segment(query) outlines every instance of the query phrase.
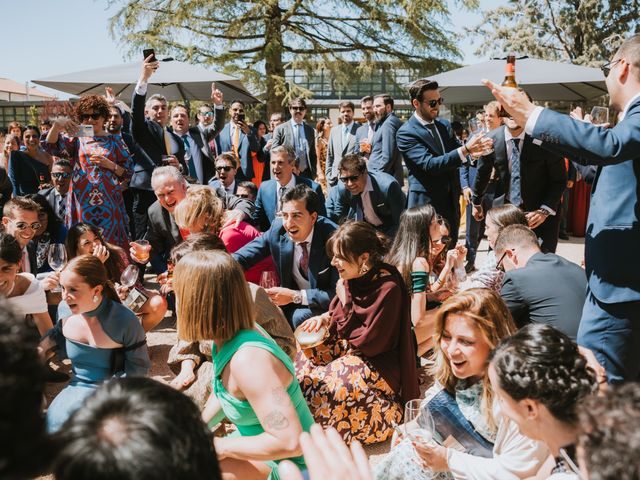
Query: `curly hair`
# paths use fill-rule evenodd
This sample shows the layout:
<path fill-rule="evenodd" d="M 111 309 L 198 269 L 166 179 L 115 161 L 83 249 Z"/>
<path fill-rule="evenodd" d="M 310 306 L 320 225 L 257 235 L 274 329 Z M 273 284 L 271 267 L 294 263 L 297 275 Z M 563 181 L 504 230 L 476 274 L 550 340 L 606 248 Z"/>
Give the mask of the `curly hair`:
<path fill-rule="evenodd" d="M 640 452 L 640 383 L 629 383 L 609 390 L 603 396 L 592 396 L 585 401 L 579 409 L 580 434 L 578 442 L 584 453 L 584 460 L 591 480 L 640 480 L 640 464 L 637 457 Z"/>
<path fill-rule="evenodd" d="M 81 114 L 85 113 L 92 110 L 96 113 L 99 113 L 101 117 L 106 120 L 109 116 L 109 105 L 106 99 L 99 95 L 85 95 L 74 105 L 74 118 L 78 121 Z"/>
<path fill-rule="evenodd" d="M 449 360 L 441 346 L 447 318 L 451 315 L 460 315 L 472 321 L 491 348 L 495 347 L 501 340 L 511 335 L 517 330 L 510 312 L 500 295 L 492 290 L 481 288 L 472 288 L 456 294 L 447 299 L 438 310 L 435 320 L 434 347 L 434 363 L 429 372 L 447 391 L 454 393 L 458 378 L 453 374 Z M 492 414 L 493 395 L 487 369 L 483 378 L 482 410 L 485 417 L 492 428 L 497 426 Z"/>
<path fill-rule="evenodd" d="M 578 406 L 583 400 L 594 392 L 597 386 L 595 374 L 579 351 L 577 345 L 565 334 L 546 324 L 528 324 L 511 337 L 504 340 L 491 354 L 490 360 L 499 379 L 500 386 L 513 400 L 533 399 L 543 404 L 556 419 L 575 426 L 578 421 Z"/>

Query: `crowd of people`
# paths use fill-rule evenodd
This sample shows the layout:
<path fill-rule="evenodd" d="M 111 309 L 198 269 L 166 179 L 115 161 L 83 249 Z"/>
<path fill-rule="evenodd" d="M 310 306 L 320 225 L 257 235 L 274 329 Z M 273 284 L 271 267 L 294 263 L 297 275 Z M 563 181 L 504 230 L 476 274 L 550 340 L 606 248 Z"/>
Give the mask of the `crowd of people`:
<path fill-rule="evenodd" d="M 535 105 L 525 91 L 484 82 L 496 98 L 475 115 L 485 132 L 470 135 L 460 122 L 449 123 L 438 115 L 443 99 L 436 82 L 420 78 L 408 88 L 414 113 L 404 124 L 394 113 L 394 99 L 385 93 L 360 100 L 364 122 L 356 123 L 354 102 L 340 102 L 338 122 L 322 117 L 314 127 L 306 123 L 307 105 L 301 97 L 288 102 L 290 121 L 281 113 L 249 123 L 243 101 L 229 101 L 212 85 L 210 102 L 198 106 L 194 121 L 189 107 L 146 92 L 159 64 L 152 56 L 144 60 L 130 107 L 112 94 L 83 96 L 74 104 L 74 116 L 46 119 L 37 126 L 12 123 L 4 139 L 0 170 L 0 282 L 1 478 L 24 478 L 48 472 L 60 479 L 130 478 L 321 479 L 639 479 L 640 428 L 640 279 L 635 272 L 640 233 L 638 186 L 640 150 L 640 35 L 629 37 L 603 69 L 612 107 L 618 114 L 615 125 L 594 125 L 576 109 L 568 116 Z M 569 169 L 595 166 L 583 268 L 556 254 Z M 176 376 L 167 385 L 147 378 L 152 365 L 145 336 L 171 313 L 179 339 L 164 359 Z M 362 446 L 388 442 L 392 447 L 371 470 Z M 42 404 L 47 382 L 68 382 L 49 404 Z M 479 243 L 486 234 L 490 249 L 482 265 L 475 266 Z M 458 241 L 462 214 L 466 216 L 466 239 Z"/>

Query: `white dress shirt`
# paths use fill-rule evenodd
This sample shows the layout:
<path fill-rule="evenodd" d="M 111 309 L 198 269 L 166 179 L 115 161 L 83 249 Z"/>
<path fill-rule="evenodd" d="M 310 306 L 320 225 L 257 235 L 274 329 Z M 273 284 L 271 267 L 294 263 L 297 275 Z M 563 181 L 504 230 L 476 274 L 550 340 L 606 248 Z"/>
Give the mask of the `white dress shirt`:
<path fill-rule="evenodd" d="M 414 116 L 422 125 L 426 127 L 426 125 L 430 124 L 434 124 L 434 120 L 430 122 L 425 120 L 416 113 L 418 112 L 414 112 Z M 458 147 L 457 151 L 462 162 L 465 163 L 467 162 L 467 158 L 463 153 L 463 147 Z M 436 131 L 438 135 L 440 142 L 443 148 L 446 148 L 443 140 L 436 126 Z M 427 134 L 431 135 L 431 131 L 429 129 Z M 449 152 L 444 152 L 447 153 Z"/>
<path fill-rule="evenodd" d="M 301 294 L 302 300 L 301 305 L 308 305 L 306 290 L 311 288 L 310 282 L 301 275 L 299 268 L 300 263 L 303 254 L 301 244 L 303 242 L 294 242 L 294 254 L 292 270 L 293 278 L 299 289 Z M 314 228 L 312 228 L 311 232 L 304 241 L 307 242 L 307 251 L 309 255 L 309 259 L 310 261 L 312 239 L 313 239 Z"/>
<path fill-rule="evenodd" d="M 277 185 L 276 194 L 276 212 L 278 212 L 282 209 L 282 205 L 280 203 L 280 197 L 281 197 L 280 193 L 282 186 L 279 182 L 276 181 L 276 187 Z M 289 182 L 285 185 L 284 186 L 285 189 L 284 193 L 285 193 L 289 190 L 295 187 L 296 183 L 295 182 L 295 177 L 292 173 L 292 175 Z"/>

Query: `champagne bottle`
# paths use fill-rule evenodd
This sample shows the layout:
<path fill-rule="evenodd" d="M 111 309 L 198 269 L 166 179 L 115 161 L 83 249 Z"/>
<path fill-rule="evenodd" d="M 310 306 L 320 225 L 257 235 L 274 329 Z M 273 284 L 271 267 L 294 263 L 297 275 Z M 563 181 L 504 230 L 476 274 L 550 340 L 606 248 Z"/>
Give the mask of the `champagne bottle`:
<path fill-rule="evenodd" d="M 518 85 L 516 81 L 515 70 L 516 58 L 514 53 L 509 53 L 507 56 L 507 61 L 505 67 L 505 77 L 501 85 L 505 87 L 518 88 Z"/>

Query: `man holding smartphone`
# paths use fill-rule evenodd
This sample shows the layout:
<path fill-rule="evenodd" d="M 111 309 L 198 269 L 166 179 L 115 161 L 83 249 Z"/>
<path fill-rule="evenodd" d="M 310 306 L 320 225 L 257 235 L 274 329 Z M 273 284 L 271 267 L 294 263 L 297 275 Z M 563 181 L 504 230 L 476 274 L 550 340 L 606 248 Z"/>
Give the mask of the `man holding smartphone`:
<path fill-rule="evenodd" d="M 245 104 L 239 100 L 235 100 L 231 103 L 230 110 L 230 122 L 225 125 L 221 133 L 216 138 L 217 151 L 220 153 L 227 152 L 233 152 L 241 165 L 237 172 L 239 180 L 252 180 L 254 175 L 253 168 L 253 157 L 259 150 L 259 142 L 256 134 L 246 121 L 245 114 Z"/>

